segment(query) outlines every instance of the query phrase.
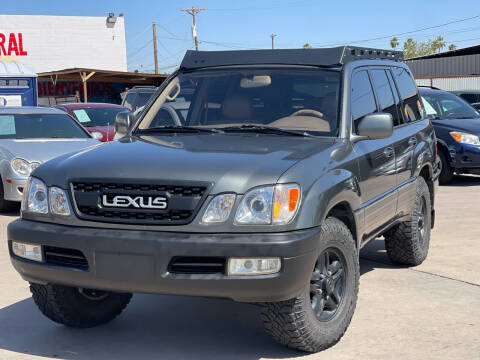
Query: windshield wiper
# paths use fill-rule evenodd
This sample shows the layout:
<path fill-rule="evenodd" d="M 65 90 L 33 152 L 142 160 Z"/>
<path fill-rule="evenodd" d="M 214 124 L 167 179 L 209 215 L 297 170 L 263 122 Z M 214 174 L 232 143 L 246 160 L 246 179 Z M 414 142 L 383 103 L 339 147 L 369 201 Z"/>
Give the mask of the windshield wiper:
<path fill-rule="evenodd" d="M 138 130 L 141 134 L 146 133 L 157 132 L 178 133 L 199 133 L 203 132 L 210 133 L 223 133 L 223 131 L 215 128 L 194 127 L 190 126 L 167 125 L 169 126 L 160 126 L 144 129 Z"/>
<path fill-rule="evenodd" d="M 222 128 L 223 131 L 228 132 L 248 132 L 268 134 L 285 135 L 293 136 L 310 137 L 318 137 L 311 134 L 306 131 L 300 130 L 299 131 L 293 130 L 288 130 L 269 126 L 257 125 L 245 124 L 247 125 L 234 126 Z"/>

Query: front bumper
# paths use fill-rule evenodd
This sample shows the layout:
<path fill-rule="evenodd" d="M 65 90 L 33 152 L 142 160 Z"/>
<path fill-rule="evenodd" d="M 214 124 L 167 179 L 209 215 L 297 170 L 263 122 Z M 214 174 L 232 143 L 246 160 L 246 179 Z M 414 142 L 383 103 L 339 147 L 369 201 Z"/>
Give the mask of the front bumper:
<path fill-rule="evenodd" d="M 454 150 L 450 148 L 450 155 L 453 159 L 453 163 L 452 166 L 457 169 L 467 172 L 471 171 L 480 173 L 480 146 L 468 145 L 462 144 L 458 144 Z"/>
<path fill-rule="evenodd" d="M 72 227 L 61 225 L 19 219 L 8 225 L 8 239 L 12 264 L 26 281 L 45 284 L 49 283 L 122 292 L 132 292 L 221 297 L 247 302 L 280 301 L 296 297 L 308 285 L 317 256 L 317 247 L 319 243 L 319 228 L 280 233 L 230 234 L 217 234 L 185 233 Z M 280 272 L 272 275 L 248 276 L 228 276 L 224 273 L 206 274 L 185 274 L 171 273 L 168 266 L 172 258 L 180 256 L 245 257 L 282 257 L 282 268 Z M 46 263 L 38 263 L 20 258 L 11 253 L 11 240 L 47 246 L 74 249 L 81 251 L 88 261 L 88 270 L 81 270 L 74 268 Z"/>
<path fill-rule="evenodd" d="M 23 191 L 25 190 L 25 186 L 28 179 L 24 179 L 8 178 L 4 179 L 3 178 L 4 198 L 5 200 L 17 202 L 21 202 L 22 198 Z M 6 179 L 10 180 L 7 183 Z"/>

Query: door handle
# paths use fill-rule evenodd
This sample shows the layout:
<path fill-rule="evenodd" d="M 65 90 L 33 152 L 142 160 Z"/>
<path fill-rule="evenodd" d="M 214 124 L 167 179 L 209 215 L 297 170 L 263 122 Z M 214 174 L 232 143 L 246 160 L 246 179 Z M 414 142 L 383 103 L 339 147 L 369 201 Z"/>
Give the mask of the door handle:
<path fill-rule="evenodd" d="M 417 144 L 417 140 L 416 137 L 412 137 L 408 140 L 408 144 L 411 146 L 415 146 Z"/>
<path fill-rule="evenodd" d="M 394 149 L 390 147 L 386 147 L 388 148 L 385 148 L 384 152 L 383 152 L 386 158 L 391 158 L 394 154 Z"/>

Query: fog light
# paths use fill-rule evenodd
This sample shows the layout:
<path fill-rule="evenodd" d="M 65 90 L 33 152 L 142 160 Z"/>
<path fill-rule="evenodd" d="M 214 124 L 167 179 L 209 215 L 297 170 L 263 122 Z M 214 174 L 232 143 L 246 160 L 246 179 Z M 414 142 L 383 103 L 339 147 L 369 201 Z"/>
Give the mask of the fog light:
<path fill-rule="evenodd" d="M 41 246 L 39 245 L 35 245 L 17 242 L 13 241 L 12 244 L 12 250 L 15 255 L 23 258 L 31 260 L 40 262 L 43 261 L 42 251 L 41 250 Z"/>
<path fill-rule="evenodd" d="M 276 273 L 280 271 L 281 267 L 281 258 L 229 258 L 228 263 L 228 275 L 263 275 Z"/>

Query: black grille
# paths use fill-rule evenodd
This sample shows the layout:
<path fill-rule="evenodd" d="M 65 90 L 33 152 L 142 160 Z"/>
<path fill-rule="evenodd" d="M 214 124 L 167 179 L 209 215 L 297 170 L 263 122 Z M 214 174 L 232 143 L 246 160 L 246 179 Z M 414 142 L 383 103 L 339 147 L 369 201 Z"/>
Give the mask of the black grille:
<path fill-rule="evenodd" d="M 44 249 L 45 259 L 46 263 L 56 265 L 64 266 L 84 270 L 88 270 L 89 266 L 87 260 L 81 251 L 73 249 L 61 248 L 57 247 L 45 246 Z"/>
<path fill-rule="evenodd" d="M 186 196 L 196 197 L 197 196 L 201 197 L 206 189 L 206 186 L 186 186 L 164 185 L 138 184 L 128 184 L 106 183 L 97 183 L 76 182 L 72 183 L 74 191 L 91 192 L 96 192 L 104 190 L 117 190 L 137 192 L 166 192 L 170 194 L 183 197 Z"/>
<path fill-rule="evenodd" d="M 222 257 L 174 257 L 171 261 L 169 265 L 169 272 L 173 273 L 184 274 L 204 274 L 225 273 L 225 267 L 226 259 Z"/>
<path fill-rule="evenodd" d="M 155 225 L 178 225 L 187 224 L 193 220 L 207 193 L 208 186 L 204 184 L 152 184 L 130 183 L 96 182 L 72 182 L 72 190 L 78 216 L 81 218 L 96 221 L 120 223 L 148 224 Z M 160 209 L 133 206 L 125 207 L 113 206 L 112 201 L 115 197 L 125 195 L 132 198 L 142 197 L 139 201 L 145 200 L 148 204 L 148 199 L 154 199 L 160 196 L 166 203 L 166 209 Z M 105 195 L 106 200 L 102 200 Z"/>

